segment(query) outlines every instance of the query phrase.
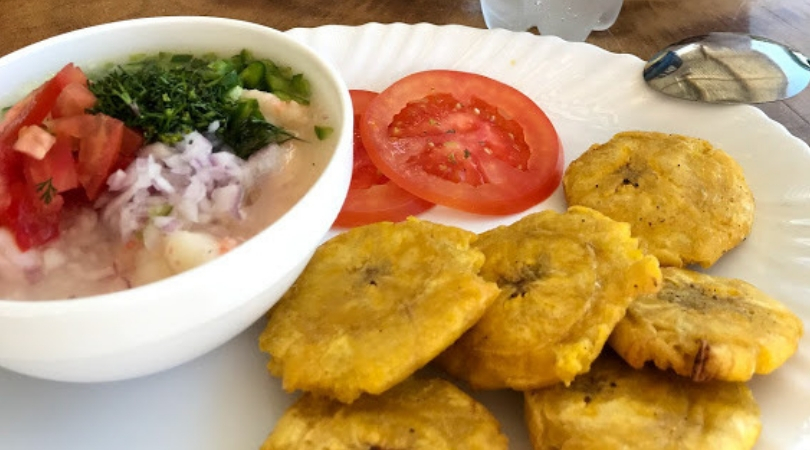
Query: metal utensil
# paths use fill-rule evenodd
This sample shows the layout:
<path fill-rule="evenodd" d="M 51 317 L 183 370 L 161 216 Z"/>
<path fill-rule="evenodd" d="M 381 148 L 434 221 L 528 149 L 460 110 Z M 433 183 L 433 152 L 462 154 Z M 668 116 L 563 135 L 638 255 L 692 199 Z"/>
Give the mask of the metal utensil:
<path fill-rule="evenodd" d="M 667 95 L 690 100 L 714 103 L 762 103 L 784 99 L 799 94 L 810 82 L 810 60 L 799 52 L 784 45 L 765 38 L 739 33 L 716 32 L 706 35 L 692 37 L 671 45 L 656 54 L 645 66 L 643 73 L 644 80 L 653 88 Z"/>

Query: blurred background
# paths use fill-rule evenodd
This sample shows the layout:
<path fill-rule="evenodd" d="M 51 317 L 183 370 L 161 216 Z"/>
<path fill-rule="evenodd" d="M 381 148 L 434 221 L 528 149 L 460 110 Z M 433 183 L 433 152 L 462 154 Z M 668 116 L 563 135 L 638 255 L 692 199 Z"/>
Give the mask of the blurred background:
<path fill-rule="evenodd" d="M 159 0 L 35 0 L 11 4 L 10 0 L 0 0 L 5 7 L 0 15 L 0 56 L 37 41 L 61 33 L 106 22 L 141 17 L 164 15 L 202 15 L 226 17 L 251 21 L 282 30 L 298 27 L 310 27 L 326 24 L 358 25 L 368 22 L 389 22 L 452 24 L 485 28 L 479 0 L 342 0 L 338 2 L 325 2 L 317 0 Z M 714 31 L 738 31 L 761 35 L 787 44 L 810 56 L 810 2 L 793 0 L 624 0 L 623 8 L 615 24 L 609 30 L 592 33 L 586 41 L 613 52 L 633 54 L 646 60 L 662 47 L 686 37 Z M 806 142 L 810 142 L 810 124 L 803 116 L 810 116 L 810 95 L 806 92 L 784 102 L 761 105 L 761 109 L 784 124 L 792 133 Z"/>

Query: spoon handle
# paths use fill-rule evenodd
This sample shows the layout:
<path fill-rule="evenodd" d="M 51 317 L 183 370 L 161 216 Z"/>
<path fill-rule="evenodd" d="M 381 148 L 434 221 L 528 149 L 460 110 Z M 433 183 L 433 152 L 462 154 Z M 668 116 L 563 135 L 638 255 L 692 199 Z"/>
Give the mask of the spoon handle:
<path fill-rule="evenodd" d="M 796 51 L 790 51 L 792 58 L 795 59 L 798 64 L 804 69 L 810 71 L 810 58 Z"/>

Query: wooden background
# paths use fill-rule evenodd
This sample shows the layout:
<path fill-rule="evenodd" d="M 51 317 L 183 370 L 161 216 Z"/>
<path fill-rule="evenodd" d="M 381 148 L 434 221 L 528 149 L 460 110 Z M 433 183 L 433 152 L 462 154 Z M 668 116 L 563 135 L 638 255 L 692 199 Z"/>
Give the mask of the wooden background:
<path fill-rule="evenodd" d="M 485 28 L 478 0 L 286 0 L 29 0 L 11 4 L 9 0 L 1 0 L 3 7 L 0 16 L 0 56 L 42 39 L 79 28 L 124 19 L 164 15 L 203 15 L 227 17 L 251 21 L 283 30 L 298 27 L 312 27 L 325 24 L 357 25 L 369 22 L 391 22 L 448 24 L 452 23 Z M 587 41 L 614 52 L 629 53 L 647 59 L 659 48 L 688 36 L 715 31 L 741 31 L 761 35 L 787 44 L 810 56 L 810 0 L 625 0 L 622 11 L 616 23 L 607 31 L 593 33 Z M 806 142 L 810 142 L 810 89 L 791 99 L 759 106 L 771 117 L 785 125 L 792 133 Z"/>

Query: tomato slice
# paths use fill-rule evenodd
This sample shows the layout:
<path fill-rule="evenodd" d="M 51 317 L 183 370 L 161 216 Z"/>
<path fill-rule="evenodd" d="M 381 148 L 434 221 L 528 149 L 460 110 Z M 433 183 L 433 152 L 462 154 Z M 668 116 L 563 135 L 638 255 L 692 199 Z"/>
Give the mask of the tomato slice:
<path fill-rule="evenodd" d="M 396 185 L 387 177 L 381 173 L 371 161 L 360 137 L 359 125 L 363 114 L 369 104 L 378 94 L 374 92 L 362 90 L 350 90 L 354 115 L 354 161 L 352 177 L 348 194 L 334 224 L 343 227 L 352 227 L 380 221 L 401 221 L 408 217 L 423 212 L 435 205 L 414 195 Z"/>
<path fill-rule="evenodd" d="M 373 163 L 397 185 L 426 200 L 468 212 L 491 215 L 502 215 L 520 212 L 542 201 L 552 194 L 561 180 L 564 161 L 562 147 L 555 128 L 542 110 L 529 98 L 514 88 L 482 75 L 448 70 L 430 70 L 409 75 L 394 83 L 371 101 L 360 125 L 362 140 Z"/>

